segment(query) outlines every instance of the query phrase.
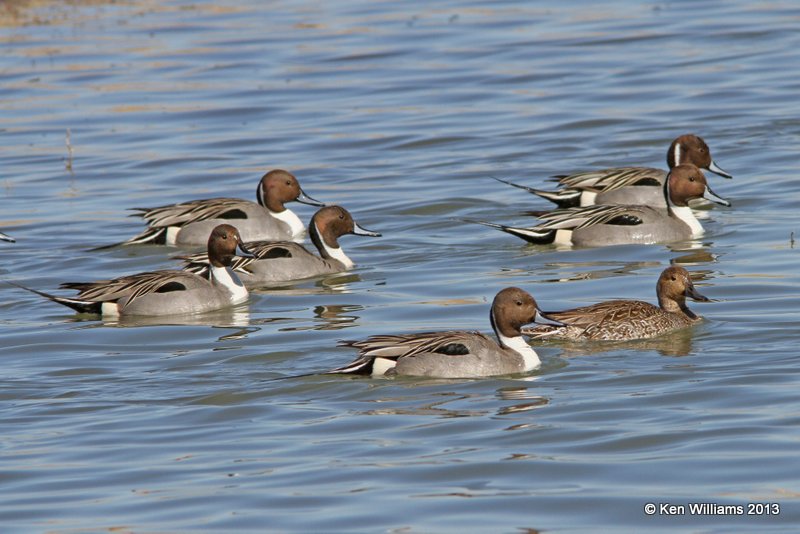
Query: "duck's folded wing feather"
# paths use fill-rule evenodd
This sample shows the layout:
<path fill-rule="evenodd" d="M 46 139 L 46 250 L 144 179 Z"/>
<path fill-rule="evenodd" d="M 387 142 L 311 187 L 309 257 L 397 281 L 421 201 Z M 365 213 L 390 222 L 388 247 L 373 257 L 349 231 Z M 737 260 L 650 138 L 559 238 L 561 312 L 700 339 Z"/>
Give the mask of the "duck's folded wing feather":
<path fill-rule="evenodd" d="M 291 258 L 310 253 L 300 244 L 289 241 L 254 241 L 243 244 L 253 257 L 234 256 L 230 267 L 239 273 L 252 274 L 250 267 L 255 261 L 282 258 Z M 199 253 L 175 256 L 174 259 L 184 260 L 184 270 L 198 274 L 203 274 L 208 270 L 209 262 L 207 251 Z"/>
<path fill-rule="evenodd" d="M 84 300 L 100 302 L 115 301 L 126 296 L 130 302 L 141 296 L 152 293 L 164 293 L 174 291 L 183 291 L 207 286 L 209 282 L 203 278 L 189 272 L 170 270 L 162 270 L 135 274 L 114 279 L 91 282 L 64 283 L 60 286 L 65 289 L 72 289 L 80 291 L 78 297 Z"/>
<path fill-rule="evenodd" d="M 643 167 L 622 167 L 576 173 L 569 175 L 560 175 L 555 177 L 563 187 L 579 189 L 590 189 L 600 192 L 611 191 L 623 187 L 634 185 L 659 185 L 663 179 L 665 172 L 658 169 Z"/>
<path fill-rule="evenodd" d="M 152 208 L 133 208 L 134 211 L 139 211 L 133 216 L 139 216 L 145 219 L 150 227 L 158 227 L 181 226 L 191 222 L 212 219 L 238 219 L 247 218 L 247 208 L 251 203 L 241 199 L 229 198 L 214 198 L 191 201 Z"/>
<path fill-rule="evenodd" d="M 642 224 L 642 215 L 647 207 L 618 205 L 599 205 L 579 208 L 571 208 L 556 210 L 543 214 L 539 218 L 547 222 L 540 224 L 535 228 L 546 230 L 559 229 L 578 229 L 603 224 L 634 225 Z"/>

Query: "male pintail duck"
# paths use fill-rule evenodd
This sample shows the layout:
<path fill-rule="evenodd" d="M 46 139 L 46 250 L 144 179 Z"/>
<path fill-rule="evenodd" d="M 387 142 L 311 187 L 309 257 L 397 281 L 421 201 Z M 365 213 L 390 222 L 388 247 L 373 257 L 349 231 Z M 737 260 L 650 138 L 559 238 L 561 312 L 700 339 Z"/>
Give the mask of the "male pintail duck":
<path fill-rule="evenodd" d="M 688 203 L 692 200 L 701 198 L 726 206 L 731 206 L 728 201 L 719 197 L 711 191 L 702 172 L 694 165 L 685 164 L 674 167 L 664 184 L 663 193 L 667 205 L 666 209 L 643 205 L 601 205 L 578 208 L 565 208 L 537 215 L 545 222 L 533 227 L 515 227 L 480 221 L 471 221 L 499 229 L 533 243 L 542 244 L 569 244 L 583 246 L 603 246 L 625 244 L 647 244 L 678 241 L 700 237 L 704 230 Z"/>
<path fill-rule="evenodd" d="M 12 237 L 0 232 L 0 240 L 9 242 L 14 243 L 17 241 Z"/>
<path fill-rule="evenodd" d="M 687 297 L 699 302 L 709 302 L 708 298 L 700 294 L 695 288 L 688 271 L 681 266 L 670 266 L 662 272 L 657 283 L 658 307 L 646 302 L 634 300 L 614 300 L 558 312 L 545 312 L 548 316 L 568 326 L 562 327 L 554 327 L 545 325 L 521 328 L 522 333 L 533 338 L 541 338 L 575 340 L 607 340 L 616 341 L 652 338 L 699 322 L 701 318 L 693 313 L 686 305 Z"/>
<path fill-rule="evenodd" d="M 344 341 L 339 345 L 359 349 L 359 357 L 346 366 L 329 371 L 325 374 L 351 373 L 376 376 L 391 375 L 423 376 L 445 378 L 467 378 L 524 373 L 540 367 L 539 357 L 520 334 L 520 327 L 533 322 L 556 325 L 562 325 L 542 315 L 533 297 L 522 289 L 511 287 L 501 290 L 496 296 L 491 306 L 490 320 L 498 341 L 478 332 L 454 331 L 372 336 L 363 341 Z"/>
<path fill-rule="evenodd" d="M 240 231 L 244 241 L 289 239 L 301 241 L 306 229 L 297 215 L 285 206 L 286 202 L 294 201 L 315 206 L 324 205 L 305 194 L 294 175 L 284 170 L 273 170 L 262 176 L 257 189 L 257 203 L 235 198 L 217 198 L 196 200 L 153 208 L 133 208 L 136 214 L 146 220 L 148 227 L 144 232 L 121 243 L 100 247 L 96 250 L 109 248 L 119 245 L 144 244 L 144 243 L 188 246 L 205 244 L 211 231 L 219 224 L 228 223 L 234 225 Z"/>
<path fill-rule="evenodd" d="M 361 228 L 347 210 L 339 206 L 326 206 L 317 211 L 309 223 L 309 236 L 321 255 L 316 256 L 301 245 L 290 241 L 258 241 L 245 243 L 246 249 L 254 255 L 250 258 L 238 257 L 234 258 L 231 267 L 247 287 L 258 287 L 268 283 L 289 281 L 341 272 L 352 268 L 355 264 L 344 252 L 337 241 L 339 237 L 349 234 L 363 236 L 378 237 L 382 234 Z M 208 269 L 208 255 L 204 253 L 178 257 L 186 261 L 184 269 L 200 274 Z"/>
<path fill-rule="evenodd" d="M 561 208 L 597 205 L 622 204 L 661 207 L 665 206 L 661 189 L 668 173 L 660 169 L 644 167 L 622 167 L 555 176 L 561 188 L 555 191 L 547 191 L 524 186 L 496 178 L 500 181 L 525 190 L 555 203 Z M 687 133 L 675 139 L 671 144 L 667 153 L 667 164 L 670 169 L 682 164 L 692 164 L 699 168 L 707 170 L 725 178 L 733 178 L 730 174 L 720 168 L 712 158 L 709 147 L 701 137 Z"/>
<path fill-rule="evenodd" d="M 216 226 L 208 239 L 208 250 L 211 266 L 209 275 L 205 277 L 185 271 L 167 270 L 140 273 L 109 280 L 91 282 L 63 283 L 60 288 L 78 290 L 79 294 L 74 298 L 60 297 L 21 286 L 26 289 L 82 313 L 92 313 L 107 316 L 155 316 L 202 313 L 245 302 L 249 293 L 229 266 L 235 254 L 248 255 L 241 245 L 241 238 L 236 228 L 227 224 Z"/>

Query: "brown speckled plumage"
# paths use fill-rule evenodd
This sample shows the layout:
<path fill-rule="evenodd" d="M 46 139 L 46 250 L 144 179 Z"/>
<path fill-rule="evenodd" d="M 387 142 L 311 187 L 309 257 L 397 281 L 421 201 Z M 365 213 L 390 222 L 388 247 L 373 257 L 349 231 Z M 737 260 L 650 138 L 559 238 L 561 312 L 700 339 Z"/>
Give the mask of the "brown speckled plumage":
<path fill-rule="evenodd" d="M 702 319 L 686 307 L 686 297 L 699 301 L 709 301 L 695 290 L 688 271 L 681 267 L 671 266 L 663 271 L 657 284 L 659 307 L 646 302 L 633 300 L 614 300 L 558 312 L 547 312 L 548 317 L 569 325 L 564 327 L 539 326 L 522 329 L 523 334 L 536 338 L 544 338 L 578 340 L 603 340 L 616 341 L 651 338 L 698 322 Z"/>

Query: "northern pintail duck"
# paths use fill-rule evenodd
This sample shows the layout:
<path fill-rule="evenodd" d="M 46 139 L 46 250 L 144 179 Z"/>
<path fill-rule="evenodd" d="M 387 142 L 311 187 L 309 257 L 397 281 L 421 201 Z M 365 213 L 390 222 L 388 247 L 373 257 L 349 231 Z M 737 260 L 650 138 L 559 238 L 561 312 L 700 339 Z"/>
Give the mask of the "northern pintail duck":
<path fill-rule="evenodd" d="M 391 375 L 424 376 L 446 378 L 465 378 L 524 373 L 540 367 L 540 360 L 537 354 L 521 335 L 519 328 L 534 321 L 558 325 L 562 324 L 547 319 L 541 313 L 534 298 L 522 289 L 511 287 L 501 290 L 496 296 L 491 306 L 490 320 L 498 341 L 478 332 L 454 331 L 372 336 L 362 341 L 344 341 L 339 345 L 359 349 L 359 357 L 349 364 L 325 373 L 330 374 L 350 373 L 376 376 Z"/>
<path fill-rule="evenodd" d="M 660 169 L 645 167 L 622 167 L 555 176 L 561 188 L 555 191 L 547 191 L 528 187 L 496 178 L 500 181 L 525 190 L 555 203 L 562 208 L 596 205 L 621 204 L 634 204 L 664 207 L 664 199 L 661 190 L 668 172 Z M 671 144 L 667 153 L 667 164 L 670 169 L 682 164 L 692 164 L 701 169 L 705 169 L 725 178 L 733 178 L 730 174 L 719 167 L 712 158 L 709 147 L 703 139 L 695 135 L 687 134 L 678 137 Z"/>
<path fill-rule="evenodd" d="M 247 300 L 249 293 L 229 266 L 235 254 L 248 255 L 241 245 L 242 240 L 236 228 L 230 225 L 224 224 L 216 227 L 208 238 L 208 252 L 211 264 L 209 275 L 205 277 L 185 271 L 167 270 L 140 273 L 109 280 L 91 282 L 63 283 L 60 288 L 78 290 L 79 294 L 74 298 L 59 297 L 28 288 L 24 288 L 80 312 L 99 314 L 106 316 L 129 316 L 134 315 L 151 316 L 202 313 L 241 303 Z"/>
<path fill-rule="evenodd" d="M 533 243 L 542 244 L 569 244 L 581 246 L 603 246 L 625 244 L 647 244 L 678 241 L 700 237 L 704 230 L 688 203 L 692 200 L 701 198 L 726 206 L 731 206 L 728 201 L 719 197 L 711 191 L 702 172 L 694 165 L 684 164 L 673 168 L 663 186 L 663 194 L 668 207 L 660 208 L 644 205 L 602 205 L 561 209 L 538 214 L 544 222 L 531 228 L 515 227 L 479 221 L 473 221 L 504 231 Z"/>
<path fill-rule="evenodd" d="M 140 234 L 121 243 L 100 247 L 102 249 L 120 245 L 141 244 L 145 243 L 188 246 L 205 244 L 212 230 L 219 224 L 227 223 L 236 226 L 245 241 L 270 239 L 275 240 L 281 239 L 302 240 L 306 228 L 297 215 L 284 205 L 292 201 L 317 206 L 324 205 L 305 194 L 294 175 L 284 170 L 273 170 L 262 176 L 257 189 L 257 203 L 235 198 L 216 198 L 196 200 L 153 208 L 132 208 L 148 223 L 148 228 Z"/>
<path fill-rule="evenodd" d="M 0 240 L 9 242 L 14 243 L 17 241 L 12 237 L 0 232 Z"/>
<path fill-rule="evenodd" d="M 257 241 L 244 243 L 247 249 L 254 256 L 249 258 L 239 257 L 234 258 L 231 266 L 246 286 L 257 287 L 267 283 L 282 282 L 341 272 L 352 268 L 355 264 L 344 252 L 337 241 L 340 237 L 349 234 L 364 236 L 379 237 L 381 234 L 360 227 L 345 208 L 338 206 L 326 206 L 317 211 L 309 223 L 309 236 L 321 255 L 316 256 L 301 245 L 290 241 Z M 200 274 L 208 269 L 208 256 L 205 252 L 181 257 L 185 262 L 185 269 Z"/>
<path fill-rule="evenodd" d="M 643 301 L 633 300 L 613 300 L 587 306 L 556 312 L 546 312 L 548 316 L 566 325 L 562 328 L 544 325 L 523 328 L 521 332 L 534 338 L 543 338 L 577 340 L 605 340 L 618 341 L 650 338 L 700 322 L 701 318 L 692 312 L 686 305 L 686 297 L 701 302 L 709 302 L 708 298 L 700 294 L 695 288 L 688 271 L 681 266 L 671 266 L 664 270 L 659 277 L 656 287 L 658 306 Z"/>

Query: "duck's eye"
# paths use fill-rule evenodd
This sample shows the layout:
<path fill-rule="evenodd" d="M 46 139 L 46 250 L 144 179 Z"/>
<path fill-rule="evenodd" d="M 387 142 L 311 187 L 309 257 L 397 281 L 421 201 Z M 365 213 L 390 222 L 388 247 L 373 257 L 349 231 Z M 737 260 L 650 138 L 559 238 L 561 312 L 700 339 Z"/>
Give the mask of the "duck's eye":
<path fill-rule="evenodd" d="M 671 279 L 673 281 L 677 281 L 677 278 L 674 276 L 672 276 Z"/>
<path fill-rule="evenodd" d="M 522 301 L 518 300 L 517 299 L 516 304 L 517 306 L 521 306 L 523 305 Z"/>
<path fill-rule="evenodd" d="M 690 182 L 695 182 L 696 180 L 697 179 L 693 176 L 692 175 L 689 179 Z"/>
<path fill-rule="evenodd" d="M 343 218 L 345 217 L 341 214 L 337 217 L 341 220 L 345 219 Z"/>

